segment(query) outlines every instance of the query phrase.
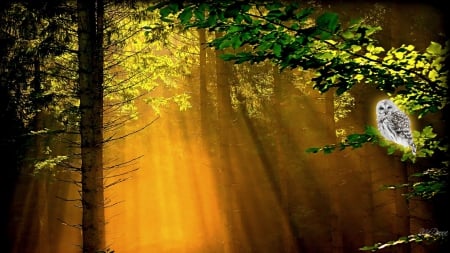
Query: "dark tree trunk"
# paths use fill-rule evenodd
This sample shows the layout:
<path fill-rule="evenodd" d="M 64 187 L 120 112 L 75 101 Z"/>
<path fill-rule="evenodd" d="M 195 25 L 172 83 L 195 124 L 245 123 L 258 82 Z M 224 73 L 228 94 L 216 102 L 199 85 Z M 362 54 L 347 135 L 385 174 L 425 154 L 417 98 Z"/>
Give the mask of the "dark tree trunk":
<path fill-rule="evenodd" d="M 89 253 L 96 252 L 100 250 L 104 250 L 105 244 L 105 229 L 103 171 L 103 91 L 102 82 L 103 76 L 102 72 L 103 66 L 102 30 L 103 24 L 103 2 L 100 0 L 95 1 L 89 0 L 78 0 L 77 4 L 78 10 L 79 76 L 80 120 L 81 148 L 81 155 L 82 163 L 81 167 L 82 193 L 82 215 L 83 253 Z"/>
<path fill-rule="evenodd" d="M 282 106 L 284 99 L 284 95 L 286 91 L 287 80 L 284 80 L 283 75 L 278 66 L 274 65 L 272 68 L 273 74 L 274 93 L 273 104 L 271 114 L 274 117 L 272 129 L 277 129 L 279 138 L 274 139 L 275 153 L 276 155 L 274 168 L 277 168 L 277 174 L 280 206 L 285 214 L 287 214 L 288 220 L 287 220 L 289 231 L 283 230 L 283 238 L 284 252 L 289 253 L 299 252 L 298 246 L 295 240 L 297 236 L 297 230 L 291 215 L 289 215 L 290 210 L 289 195 L 289 160 L 285 149 L 291 145 L 285 141 L 289 138 L 287 134 L 288 130 L 283 122 L 282 110 L 285 110 Z M 296 150 L 293 148 L 289 150 Z"/>
<path fill-rule="evenodd" d="M 235 234 L 237 229 L 235 226 L 233 211 L 236 207 L 236 201 L 233 187 L 234 183 L 233 183 L 230 151 L 231 153 L 231 145 L 230 141 L 232 137 L 232 119 L 231 90 L 230 77 L 232 73 L 231 64 L 222 60 L 219 56 L 224 52 L 221 51 L 216 51 L 216 64 L 217 102 L 218 110 L 217 108 L 218 125 L 217 129 L 218 139 L 218 148 L 219 168 L 222 172 L 222 178 L 220 194 L 222 199 L 225 222 L 224 227 L 226 227 L 228 236 L 226 236 L 224 244 L 225 248 L 225 252 L 235 252 L 236 248 Z M 215 36 L 220 37 L 220 33 Z"/>
<path fill-rule="evenodd" d="M 35 183 L 37 188 L 35 193 L 38 197 L 37 206 L 38 211 L 39 223 L 38 235 L 39 235 L 37 248 L 39 252 L 49 252 L 51 244 L 49 238 L 49 207 L 48 184 L 47 180 L 42 180 L 42 182 L 38 179 L 32 179 Z M 39 94 L 42 92 L 41 87 L 41 63 L 39 57 L 35 57 L 34 64 L 34 79 L 32 85 L 36 93 Z M 36 115 L 34 119 L 34 123 L 35 131 L 43 130 L 45 127 L 44 121 L 47 116 L 43 111 L 39 111 Z M 35 141 L 35 152 L 34 156 L 39 159 L 41 158 L 41 153 L 44 149 L 44 145 L 45 139 L 41 136 L 37 135 Z"/>
<path fill-rule="evenodd" d="M 210 120 L 211 108 L 209 101 L 207 87 L 207 56 L 206 33 L 206 29 L 199 29 L 198 32 L 199 36 L 200 52 L 199 73 L 200 77 L 199 81 L 200 87 L 200 117 L 202 136 L 206 137 L 210 137 L 210 128 L 211 124 Z"/>
<path fill-rule="evenodd" d="M 328 189 L 330 202 L 330 208 L 329 212 L 330 216 L 331 242 L 331 252 L 336 253 L 344 252 L 343 249 L 343 236 L 342 223 L 341 219 L 342 213 L 340 202 L 341 194 L 341 187 L 339 184 L 343 173 L 336 173 L 337 175 L 329 179 L 333 181 L 332 182 Z M 329 91 L 324 94 L 325 102 L 325 108 L 324 121 L 327 128 L 325 129 L 326 133 L 326 138 L 329 139 L 329 143 L 336 143 L 336 130 L 334 118 L 334 96 L 333 91 Z M 335 164 L 332 163 L 329 159 L 325 159 L 324 162 L 325 168 L 326 173 L 330 171 L 336 170 L 340 170 L 340 168 L 336 168 Z"/>

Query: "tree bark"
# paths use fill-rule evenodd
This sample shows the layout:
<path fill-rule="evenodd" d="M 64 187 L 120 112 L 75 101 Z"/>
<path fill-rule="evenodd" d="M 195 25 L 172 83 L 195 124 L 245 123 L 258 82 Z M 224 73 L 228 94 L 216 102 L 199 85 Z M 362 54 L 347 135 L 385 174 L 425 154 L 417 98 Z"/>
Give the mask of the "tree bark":
<path fill-rule="evenodd" d="M 78 36 L 79 50 L 78 55 L 79 67 L 80 128 L 81 140 L 81 173 L 82 187 L 81 191 L 82 203 L 82 225 L 83 253 L 91 253 L 104 250 L 105 246 L 105 228 L 103 170 L 103 91 L 102 82 L 103 76 L 102 72 L 103 66 L 102 30 L 103 24 L 103 2 L 100 0 L 95 1 L 89 0 L 77 0 L 78 20 Z"/>

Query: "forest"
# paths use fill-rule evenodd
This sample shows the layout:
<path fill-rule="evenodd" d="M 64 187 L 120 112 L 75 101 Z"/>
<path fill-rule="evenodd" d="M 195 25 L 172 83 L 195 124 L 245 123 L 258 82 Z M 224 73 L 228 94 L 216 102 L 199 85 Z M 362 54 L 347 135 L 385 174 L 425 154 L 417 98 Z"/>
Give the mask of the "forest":
<path fill-rule="evenodd" d="M 448 114 L 449 38 L 445 2 L 316 0 L 306 1 L 271 0 L 267 1 L 83 0 L 2 0 L 0 4 L 0 118 L 3 127 L 0 132 L 1 190 L 0 236 L 5 239 L 0 252 L 11 253 L 283 253 L 349 253 L 354 252 L 437 253 L 448 251 Z M 395 110 L 383 116 L 381 102 L 390 99 L 385 110 Z"/>

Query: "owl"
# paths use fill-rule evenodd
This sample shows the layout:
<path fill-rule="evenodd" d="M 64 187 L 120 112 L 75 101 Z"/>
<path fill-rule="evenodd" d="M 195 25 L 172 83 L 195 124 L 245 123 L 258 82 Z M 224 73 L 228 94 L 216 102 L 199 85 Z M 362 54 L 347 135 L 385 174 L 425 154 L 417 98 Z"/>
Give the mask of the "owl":
<path fill-rule="evenodd" d="M 377 123 L 378 129 L 382 136 L 388 140 L 396 143 L 405 147 L 410 147 L 413 155 L 417 154 L 416 153 L 416 147 L 413 141 L 412 134 L 410 126 L 410 121 L 407 115 L 403 112 L 390 100 L 385 99 L 378 102 L 376 106 L 376 113 Z"/>

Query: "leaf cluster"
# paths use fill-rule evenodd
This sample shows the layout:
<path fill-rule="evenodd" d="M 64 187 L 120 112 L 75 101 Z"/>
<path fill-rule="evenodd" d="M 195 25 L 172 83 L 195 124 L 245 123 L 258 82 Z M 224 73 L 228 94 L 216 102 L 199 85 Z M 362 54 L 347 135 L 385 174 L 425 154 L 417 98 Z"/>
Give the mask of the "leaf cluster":
<path fill-rule="evenodd" d="M 364 133 L 360 134 L 351 134 L 346 137 L 345 140 L 337 144 L 332 144 L 321 147 L 311 147 L 306 150 L 307 153 L 315 153 L 322 152 L 325 154 L 329 154 L 336 150 L 342 151 L 347 148 L 357 149 L 362 147 L 366 143 L 380 143 L 380 138 L 377 129 L 371 126 L 366 126 Z"/>
<path fill-rule="evenodd" d="M 414 173 L 409 177 L 416 182 L 408 183 L 397 185 L 387 185 L 383 186 L 383 189 L 395 190 L 403 188 L 408 188 L 408 193 L 403 194 L 407 199 L 416 198 L 424 199 L 429 200 L 439 195 L 447 194 L 448 183 L 447 185 L 448 177 L 447 166 L 443 163 L 441 168 L 430 168 L 422 172 Z"/>
<path fill-rule="evenodd" d="M 399 237 L 398 239 L 390 241 L 383 243 L 377 243 L 373 245 L 361 247 L 359 250 L 364 251 L 368 251 L 375 252 L 382 249 L 388 248 L 393 246 L 406 244 L 413 243 L 427 243 L 438 242 L 438 241 L 442 242 L 446 240 L 447 233 L 441 232 L 434 229 L 423 233 L 414 234 L 406 236 Z"/>

